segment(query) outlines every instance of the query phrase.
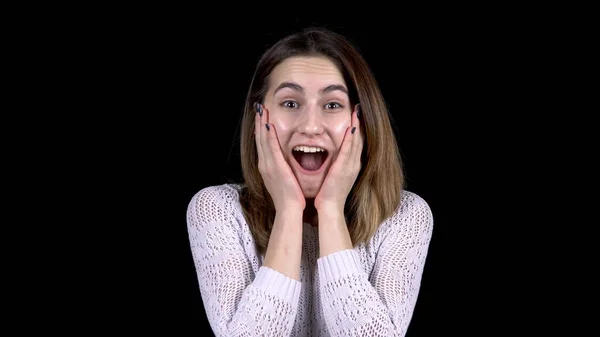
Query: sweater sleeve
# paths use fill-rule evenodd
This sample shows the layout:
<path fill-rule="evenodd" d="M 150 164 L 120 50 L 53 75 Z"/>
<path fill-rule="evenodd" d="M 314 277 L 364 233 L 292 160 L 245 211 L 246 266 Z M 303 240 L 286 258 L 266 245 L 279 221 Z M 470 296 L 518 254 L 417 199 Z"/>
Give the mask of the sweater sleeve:
<path fill-rule="evenodd" d="M 237 200 L 237 192 L 222 186 L 206 187 L 197 193 L 189 203 L 187 213 L 187 224 L 190 243 L 201 294 L 208 320 L 216 336 L 288 336 L 292 329 L 298 308 L 301 283 L 272 269 L 261 266 L 255 276 L 249 259 L 245 253 L 243 242 L 251 238 L 244 238 L 235 216 L 234 204 Z"/>
<path fill-rule="evenodd" d="M 363 269 L 358 253 L 354 250 L 343 250 L 318 259 L 320 291 L 326 325 L 332 336 L 405 336 L 416 302 L 433 227 L 433 216 L 427 203 L 414 194 L 389 220 L 389 226 L 378 250 L 375 263 L 370 276 Z"/>

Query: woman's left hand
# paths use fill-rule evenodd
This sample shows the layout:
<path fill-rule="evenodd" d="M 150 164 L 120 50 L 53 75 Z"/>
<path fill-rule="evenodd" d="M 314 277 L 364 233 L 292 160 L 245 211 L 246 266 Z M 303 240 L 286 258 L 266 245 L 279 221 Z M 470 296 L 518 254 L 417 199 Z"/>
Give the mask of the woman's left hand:
<path fill-rule="evenodd" d="M 315 208 L 319 211 L 327 210 L 343 212 L 345 203 L 348 195 L 353 186 L 361 168 L 361 157 L 363 146 L 363 139 L 358 116 L 359 107 L 358 103 L 352 113 L 351 122 L 351 126 L 347 129 L 340 149 L 314 201 Z"/>

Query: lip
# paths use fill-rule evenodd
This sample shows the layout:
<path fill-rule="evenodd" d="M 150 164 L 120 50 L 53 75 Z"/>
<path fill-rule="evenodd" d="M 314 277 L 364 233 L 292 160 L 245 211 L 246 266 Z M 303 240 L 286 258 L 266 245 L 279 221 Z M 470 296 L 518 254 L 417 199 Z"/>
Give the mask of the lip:
<path fill-rule="evenodd" d="M 321 144 L 316 143 L 312 143 L 308 142 L 310 143 L 299 143 L 292 146 L 291 145 L 292 152 L 294 148 L 298 146 L 317 147 L 324 149 L 329 153 L 331 153 L 331 150 L 327 147 Z"/>
<path fill-rule="evenodd" d="M 292 153 L 290 153 L 291 159 L 291 161 L 295 164 L 293 164 L 302 174 L 307 175 L 317 175 L 323 172 L 328 165 L 331 159 L 332 154 L 329 150 L 322 146 L 316 145 L 299 144 L 291 148 L 295 148 L 297 146 L 307 146 L 320 147 L 326 150 L 328 154 L 327 157 L 318 170 L 314 171 L 309 171 L 303 168 L 298 162 Z"/>

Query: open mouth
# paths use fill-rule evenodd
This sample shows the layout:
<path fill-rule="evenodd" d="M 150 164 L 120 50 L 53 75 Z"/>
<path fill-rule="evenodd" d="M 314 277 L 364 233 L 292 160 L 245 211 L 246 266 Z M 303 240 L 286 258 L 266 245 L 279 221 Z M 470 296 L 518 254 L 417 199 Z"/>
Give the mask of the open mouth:
<path fill-rule="evenodd" d="M 327 150 L 319 147 L 303 146 L 296 146 L 292 152 L 293 156 L 295 159 L 303 169 L 310 172 L 314 172 L 318 171 L 326 160 L 328 154 Z"/>

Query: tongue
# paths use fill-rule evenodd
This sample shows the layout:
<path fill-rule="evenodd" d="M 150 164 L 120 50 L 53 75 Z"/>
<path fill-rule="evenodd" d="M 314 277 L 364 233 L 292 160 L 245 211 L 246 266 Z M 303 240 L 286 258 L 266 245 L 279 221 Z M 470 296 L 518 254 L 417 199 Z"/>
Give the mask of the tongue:
<path fill-rule="evenodd" d="M 319 153 L 304 153 L 299 156 L 299 162 L 300 164 L 305 170 L 314 171 L 318 170 L 321 166 L 323 162 L 323 156 Z"/>

